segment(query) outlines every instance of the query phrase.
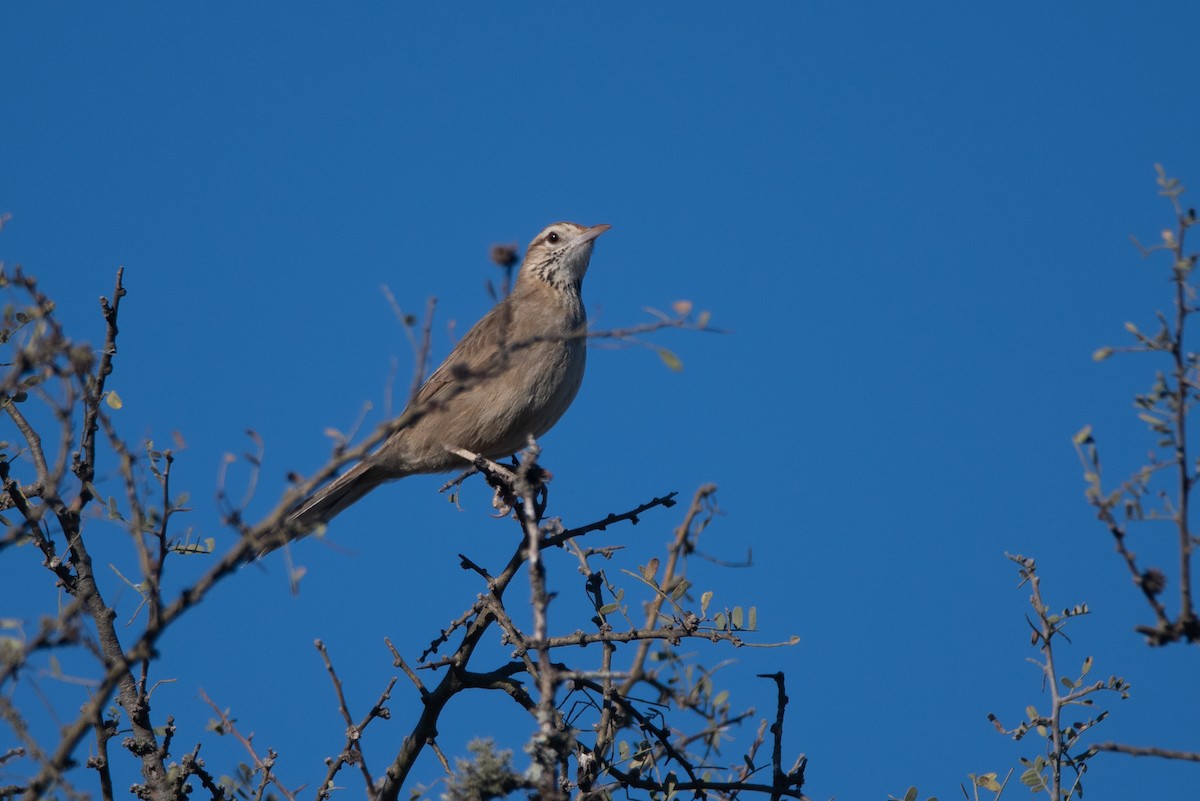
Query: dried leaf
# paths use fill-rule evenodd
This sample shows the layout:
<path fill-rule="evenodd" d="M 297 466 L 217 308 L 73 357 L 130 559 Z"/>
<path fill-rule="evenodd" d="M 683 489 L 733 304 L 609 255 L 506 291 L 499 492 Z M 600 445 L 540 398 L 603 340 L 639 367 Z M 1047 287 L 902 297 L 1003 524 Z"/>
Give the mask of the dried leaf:
<path fill-rule="evenodd" d="M 975 784 L 993 792 L 999 793 L 1002 789 L 1001 785 L 997 782 L 997 775 L 994 771 L 975 777 Z"/>

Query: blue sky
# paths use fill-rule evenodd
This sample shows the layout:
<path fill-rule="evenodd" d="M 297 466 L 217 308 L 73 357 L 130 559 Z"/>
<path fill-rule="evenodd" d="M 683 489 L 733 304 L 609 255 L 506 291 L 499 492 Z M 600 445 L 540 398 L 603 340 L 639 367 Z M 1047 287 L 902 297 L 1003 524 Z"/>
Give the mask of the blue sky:
<path fill-rule="evenodd" d="M 1131 628 L 1148 617 L 1088 506 L 1070 435 L 1093 423 L 1111 476 L 1134 469 L 1150 441 L 1129 408 L 1158 365 L 1134 357 L 1093 364 L 1094 348 L 1123 342 L 1125 320 L 1148 324 L 1169 299 L 1165 264 L 1142 262 L 1127 237 L 1152 240 L 1172 218 L 1155 188 L 1153 164 L 1200 185 L 1192 42 L 1200 21 L 1195 4 L 813 4 L 333 6 L 303 3 L 119 7 L 7 3 L 0 13 L 6 123 L 0 131 L 0 210 L 13 215 L 0 237 L 0 258 L 38 275 L 77 338 L 102 339 L 96 303 L 123 264 L 127 289 L 114 387 L 126 402 L 116 419 L 131 440 L 185 438 L 173 479 L 196 508 L 184 524 L 228 544 L 212 496 L 222 454 L 247 450 L 247 427 L 267 443 L 253 513 L 267 510 L 291 471 L 313 471 L 329 453 L 324 428 L 349 429 L 368 400 L 378 421 L 395 362 L 397 396 L 407 389 L 413 357 L 380 286 L 413 312 L 437 296 L 436 356 L 488 309 L 489 245 L 529 239 L 554 219 L 614 225 L 597 245 L 584 295 L 596 327 L 630 326 L 681 298 L 709 311 L 726 336 L 667 331 L 652 340 L 678 353 L 686 369 L 671 373 L 649 349 L 595 350 L 580 398 L 542 445 L 555 478 L 552 510 L 573 525 L 712 480 L 725 514 L 705 536 L 711 554 L 734 561 L 753 549 L 753 569 L 699 572 L 727 605 L 755 603 L 764 641 L 801 636 L 791 650 L 695 649 L 708 665 L 724 659 L 735 703 L 768 712 L 774 689 L 752 675 L 785 670 L 793 700 L 785 749 L 808 753 L 810 796 L 879 799 L 912 785 L 950 799 L 967 773 L 1006 769 L 1035 748 L 994 734 L 986 713 L 1014 722 L 1041 694 L 1025 631 L 1026 596 L 1004 551 L 1037 556 L 1053 606 L 1087 602 L 1096 614 L 1075 626 L 1068 662 L 1094 655 L 1100 673 L 1126 675 L 1134 691 L 1103 726 L 1099 738 L 1199 750 L 1194 649 L 1147 650 Z M 328 643 L 358 710 L 367 708 L 393 673 L 382 636 L 417 650 L 480 591 L 455 558 L 502 559 L 515 530 L 489 519 L 486 493 L 468 490 L 460 513 L 435 494 L 437 477 L 412 479 L 377 491 L 330 528 L 338 549 L 307 541 L 294 554 L 309 570 L 299 597 L 291 596 L 278 558 L 238 574 L 164 641 L 155 711 L 175 713 L 216 764 L 238 750 L 199 731 L 208 716 L 197 687 L 230 708 L 293 783 L 318 781 L 343 729 L 313 639 Z M 1089 799 L 1191 797 L 1195 768 L 1112 757 L 1092 765 Z M 3 616 L 31 618 L 54 594 L 25 548 L 3 553 Z M 442 725 L 443 747 L 452 754 L 510 708 L 483 696 L 459 705 Z M 659 512 L 611 537 L 631 544 L 631 566 L 663 546 L 680 514 Z M 366 747 L 376 766 L 393 756 L 417 702 L 401 683 L 391 723 L 370 733 Z M 68 714 L 80 702 L 77 687 L 41 682 Z M 560 588 L 574 594 L 572 560 L 559 556 Z M 564 630 L 576 629 L 574 597 L 561 605 Z M 1149 533 L 1137 549 L 1150 556 L 1163 546 Z M 204 570 L 180 560 L 175 579 Z"/>

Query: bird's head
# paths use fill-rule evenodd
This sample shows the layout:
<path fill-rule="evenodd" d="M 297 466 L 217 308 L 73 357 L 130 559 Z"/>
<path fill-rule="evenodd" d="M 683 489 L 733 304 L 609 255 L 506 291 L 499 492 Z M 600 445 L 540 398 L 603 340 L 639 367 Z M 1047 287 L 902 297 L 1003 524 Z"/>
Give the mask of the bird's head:
<path fill-rule="evenodd" d="M 587 270 L 595 239 L 612 227 L 606 223 L 588 227 L 570 222 L 555 222 L 544 229 L 530 242 L 518 278 L 518 283 L 535 279 L 560 289 L 579 291 L 584 276 Z"/>

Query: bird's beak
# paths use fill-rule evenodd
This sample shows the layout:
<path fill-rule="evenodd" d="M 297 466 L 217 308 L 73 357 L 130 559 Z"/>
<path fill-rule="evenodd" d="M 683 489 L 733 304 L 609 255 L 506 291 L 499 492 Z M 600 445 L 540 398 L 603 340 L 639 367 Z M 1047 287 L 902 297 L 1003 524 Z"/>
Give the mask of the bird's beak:
<path fill-rule="evenodd" d="M 610 229 L 612 226 L 608 224 L 598 224 L 583 231 L 576 239 L 575 244 L 584 244 L 582 243 L 593 241 L 602 234 Z"/>

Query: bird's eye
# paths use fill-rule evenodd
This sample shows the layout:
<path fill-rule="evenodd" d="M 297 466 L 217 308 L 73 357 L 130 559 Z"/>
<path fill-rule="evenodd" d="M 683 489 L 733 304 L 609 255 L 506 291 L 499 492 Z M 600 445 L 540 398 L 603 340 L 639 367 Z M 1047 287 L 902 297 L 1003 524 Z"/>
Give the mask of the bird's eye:
<path fill-rule="evenodd" d="M 560 235 L 556 232 L 551 231 L 547 236 L 547 241 L 551 244 L 557 244 L 560 240 Z"/>

